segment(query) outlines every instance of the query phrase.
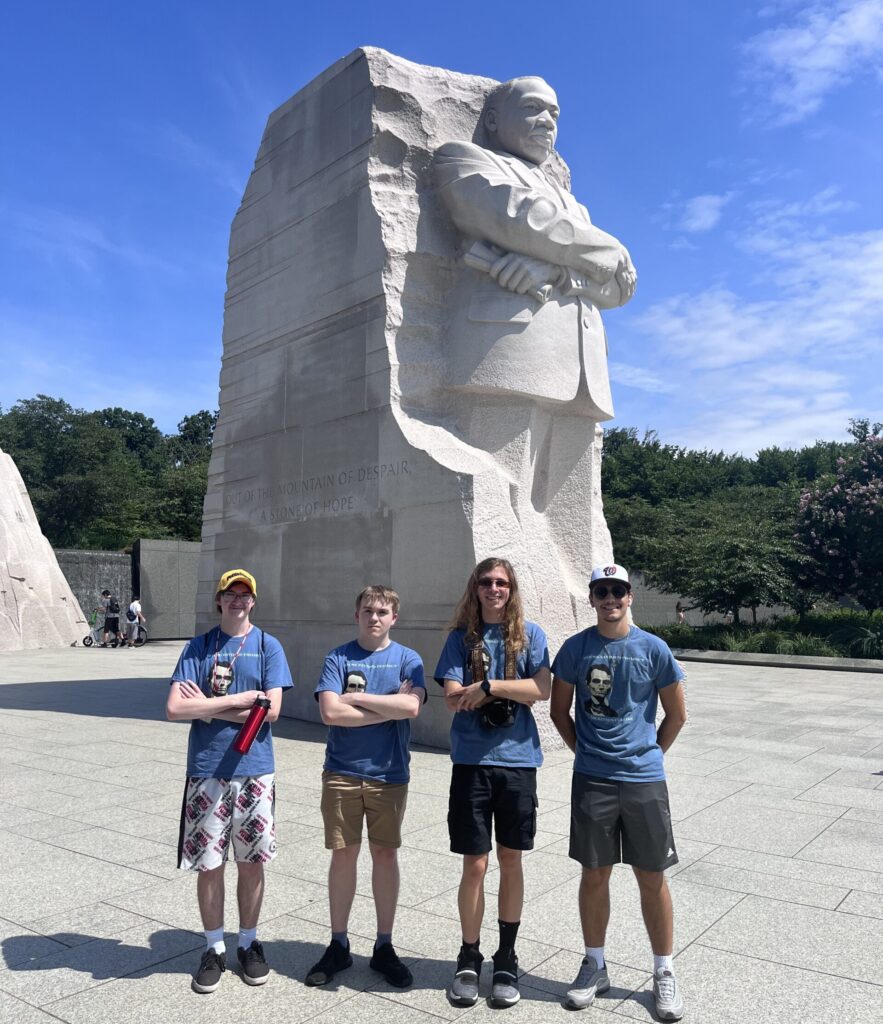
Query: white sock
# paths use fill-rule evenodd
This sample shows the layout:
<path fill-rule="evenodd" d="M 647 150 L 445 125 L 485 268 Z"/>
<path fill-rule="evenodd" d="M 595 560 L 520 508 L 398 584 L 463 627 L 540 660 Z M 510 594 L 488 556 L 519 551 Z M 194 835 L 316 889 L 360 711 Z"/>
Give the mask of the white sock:
<path fill-rule="evenodd" d="M 585 946 L 585 954 L 587 958 L 590 957 L 594 958 L 597 965 L 600 968 L 604 967 L 605 963 L 604 956 L 604 947 L 591 947 Z"/>
<path fill-rule="evenodd" d="M 660 955 L 654 954 L 654 973 L 661 968 L 669 971 L 673 973 L 673 955 Z"/>
<path fill-rule="evenodd" d="M 219 954 L 225 952 L 224 933 L 224 929 L 222 925 L 219 929 L 205 930 L 206 946 L 207 949 L 213 949 Z"/>
<path fill-rule="evenodd" d="M 256 936 L 257 928 L 246 929 L 240 928 L 238 938 L 238 948 L 249 949 L 253 941 L 256 941 Z"/>

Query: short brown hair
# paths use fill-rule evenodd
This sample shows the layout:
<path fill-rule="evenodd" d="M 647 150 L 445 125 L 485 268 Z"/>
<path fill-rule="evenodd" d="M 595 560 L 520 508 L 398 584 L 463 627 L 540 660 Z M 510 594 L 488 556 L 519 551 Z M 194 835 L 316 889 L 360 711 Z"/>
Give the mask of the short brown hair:
<path fill-rule="evenodd" d="M 382 585 L 369 585 L 359 593 L 356 599 L 355 606 L 356 612 L 360 611 L 362 603 L 364 599 L 375 601 L 383 605 L 387 605 L 391 607 L 394 615 L 398 615 L 400 604 L 400 599 L 397 593 L 389 587 Z"/>

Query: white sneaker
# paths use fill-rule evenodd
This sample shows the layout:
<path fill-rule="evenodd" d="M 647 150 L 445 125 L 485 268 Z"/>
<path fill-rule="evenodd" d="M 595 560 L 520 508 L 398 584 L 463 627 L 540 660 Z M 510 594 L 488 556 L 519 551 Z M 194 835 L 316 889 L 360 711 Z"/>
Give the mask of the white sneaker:
<path fill-rule="evenodd" d="M 581 964 L 578 974 L 566 995 L 565 1006 L 572 1009 L 582 1009 L 591 1006 L 596 995 L 607 991 L 610 987 L 606 966 L 599 967 L 593 957 L 584 957 Z"/>
<path fill-rule="evenodd" d="M 675 1021 L 680 1020 L 684 1013 L 684 1006 L 674 974 L 666 968 L 659 968 L 654 972 L 653 987 L 653 994 L 657 1016 L 664 1021 Z"/>

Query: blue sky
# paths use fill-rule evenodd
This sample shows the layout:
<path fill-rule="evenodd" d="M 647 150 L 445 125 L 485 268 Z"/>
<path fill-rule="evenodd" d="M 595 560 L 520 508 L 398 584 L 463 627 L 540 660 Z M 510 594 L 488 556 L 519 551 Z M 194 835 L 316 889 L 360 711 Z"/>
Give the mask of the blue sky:
<path fill-rule="evenodd" d="M 562 109 L 558 145 L 573 172 L 573 188 L 596 222 L 629 246 L 640 277 L 632 304 L 607 315 L 617 425 L 656 429 L 664 440 L 693 447 L 751 452 L 768 445 L 796 446 L 845 435 L 848 417 L 883 416 L 883 0 L 773 0 L 767 3 L 700 3 L 678 0 L 558 5 L 530 3 L 296 2 L 86 3 L 17 4 L 6 18 L 0 77 L 3 95 L 0 171 L 0 407 L 42 392 L 88 409 L 117 405 L 144 412 L 168 433 L 185 414 L 216 406 L 228 233 L 269 113 L 331 63 L 360 45 L 381 46 L 413 61 L 499 78 L 539 73 L 557 90 Z"/>

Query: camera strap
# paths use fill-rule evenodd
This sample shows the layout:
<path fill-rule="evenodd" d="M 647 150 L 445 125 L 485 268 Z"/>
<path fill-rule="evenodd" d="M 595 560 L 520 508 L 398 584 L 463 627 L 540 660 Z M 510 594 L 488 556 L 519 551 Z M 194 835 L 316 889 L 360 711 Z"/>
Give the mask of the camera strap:
<path fill-rule="evenodd" d="M 483 655 L 484 651 L 484 645 L 482 636 L 473 632 L 465 638 L 470 650 L 470 664 L 473 683 L 485 682 L 486 674 Z M 505 656 L 504 661 L 504 679 L 516 679 L 516 654 L 507 636 L 504 639 Z"/>

